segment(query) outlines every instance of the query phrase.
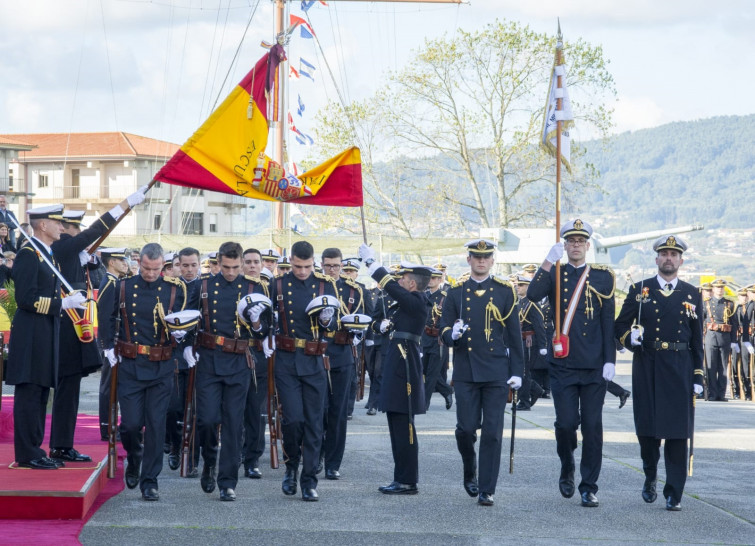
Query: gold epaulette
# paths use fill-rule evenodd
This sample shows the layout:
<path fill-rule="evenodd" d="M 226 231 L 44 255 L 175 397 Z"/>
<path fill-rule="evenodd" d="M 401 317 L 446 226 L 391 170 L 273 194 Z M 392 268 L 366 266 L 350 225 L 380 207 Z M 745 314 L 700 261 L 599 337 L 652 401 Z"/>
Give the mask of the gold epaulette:
<path fill-rule="evenodd" d="M 255 277 L 248 275 L 244 275 L 244 278 L 257 284 L 261 284 L 263 282 L 261 278 L 262 277 Z"/>
<path fill-rule="evenodd" d="M 609 273 L 611 277 L 612 282 L 610 291 L 607 295 L 600 292 L 592 286 L 588 279 L 586 291 L 593 293 L 601 299 L 608 299 L 614 297 L 615 288 L 615 284 L 616 284 L 614 271 L 608 266 L 603 264 L 590 264 L 591 270 L 605 271 Z"/>
<path fill-rule="evenodd" d="M 342 280 L 349 286 L 356 289 L 361 290 L 361 286 L 349 277 L 342 277 Z"/>
<path fill-rule="evenodd" d="M 163 280 L 171 284 L 182 287 L 182 292 L 183 296 L 181 308 L 180 310 L 183 310 L 187 302 L 187 287 L 185 283 L 181 279 L 176 277 L 164 276 Z"/>
<path fill-rule="evenodd" d="M 210 273 L 204 273 L 199 276 L 200 281 L 201 280 L 208 279 L 212 277 L 212 274 Z"/>
<path fill-rule="evenodd" d="M 447 296 L 447 292 L 443 290 L 441 290 L 442 297 L 443 295 L 444 297 Z"/>
<path fill-rule="evenodd" d="M 615 276 L 615 274 L 613 270 L 610 266 L 603 264 L 590 264 L 590 268 L 594 270 L 598 270 L 607 271 L 613 276 Z"/>
<path fill-rule="evenodd" d="M 513 284 L 510 281 L 499 278 L 495 276 L 492 276 L 492 279 L 502 285 L 513 288 Z"/>

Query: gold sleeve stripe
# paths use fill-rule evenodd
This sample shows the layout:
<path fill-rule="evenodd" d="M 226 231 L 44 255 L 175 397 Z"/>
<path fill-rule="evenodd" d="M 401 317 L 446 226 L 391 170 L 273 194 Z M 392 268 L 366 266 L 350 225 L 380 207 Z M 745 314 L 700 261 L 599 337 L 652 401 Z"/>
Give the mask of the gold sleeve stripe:
<path fill-rule="evenodd" d="M 694 375 L 699 375 L 703 376 L 704 375 L 704 371 L 701 369 L 695 369 L 694 371 Z"/>
<path fill-rule="evenodd" d="M 101 216 L 97 219 L 104 225 L 106 229 L 110 229 L 110 227 L 104 221 Z"/>
<path fill-rule="evenodd" d="M 451 327 L 447 327 L 442 330 L 441 335 L 442 335 L 447 331 L 452 329 Z"/>
<path fill-rule="evenodd" d="M 625 339 L 626 341 L 627 336 L 631 333 L 631 329 L 629 330 L 627 330 L 620 338 L 620 340 L 619 340 L 622 346 L 626 346 Z"/>
<path fill-rule="evenodd" d="M 34 304 L 35 309 L 38 314 L 48 314 L 50 308 L 51 302 L 51 298 L 47 297 L 40 297 Z"/>
<path fill-rule="evenodd" d="M 389 274 L 387 274 L 379 281 L 378 286 L 382 290 L 388 282 L 392 280 L 392 276 Z"/>

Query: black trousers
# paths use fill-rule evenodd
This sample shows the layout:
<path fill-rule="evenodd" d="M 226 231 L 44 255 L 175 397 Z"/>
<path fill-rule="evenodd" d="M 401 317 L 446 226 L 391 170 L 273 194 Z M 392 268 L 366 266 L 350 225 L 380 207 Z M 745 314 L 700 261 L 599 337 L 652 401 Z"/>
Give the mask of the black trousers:
<path fill-rule="evenodd" d="M 321 455 L 324 459 L 324 466 L 326 470 L 339 470 L 344 455 L 347 432 L 347 414 L 351 385 L 355 376 L 355 370 L 351 365 L 338 368 L 332 368 L 330 373 L 331 377 L 332 392 L 328 391 L 326 410 L 324 414 L 324 434 L 321 451 Z"/>
<path fill-rule="evenodd" d="M 620 385 L 612 381 L 607 381 L 607 392 L 611 393 L 613 396 L 618 397 L 624 393 L 625 389 Z"/>
<path fill-rule="evenodd" d="M 282 411 L 281 425 L 283 440 L 284 461 L 288 468 L 297 469 L 301 459 L 302 467 L 300 483 L 302 489 L 315 489 L 318 482 L 316 472 L 322 447 L 324 407 L 328 388 L 326 372 L 323 368 L 313 375 L 299 376 L 283 372 L 280 368 L 276 368 L 275 378 Z"/>
<path fill-rule="evenodd" d="M 581 481 L 579 485 L 580 493 L 589 492 L 596 493 L 598 489 L 597 482 L 601 471 L 603 437 L 602 412 L 606 390 L 606 382 L 602 376 L 602 368 L 590 369 L 570 369 L 560 366 L 550 365 L 551 389 L 556 416 L 555 427 L 558 454 L 564 467 L 574 468 L 574 458 L 573 453 L 577 446 L 577 429 L 581 428 L 583 441 L 580 465 Z"/>
<path fill-rule="evenodd" d="M 142 492 L 149 488 L 158 488 L 157 479 L 162 469 L 163 461 L 163 443 L 165 432 L 165 425 L 173 373 L 150 380 L 140 380 L 121 366 L 118 378 L 118 398 L 121 410 L 121 422 L 120 426 L 121 442 L 128 455 L 128 464 L 134 464 L 142 458 L 140 481 L 140 487 Z"/>
<path fill-rule="evenodd" d="M 394 481 L 405 484 L 418 484 L 418 444 L 416 432 L 416 427 L 412 426 L 412 434 L 410 442 L 409 427 L 409 415 L 404 413 L 386 412 L 394 464 Z"/>
<path fill-rule="evenodd" d="M 217 483 L 219 488 L 236 488 L 237 484 L 245 403 L 251 377 L 248 369 L 244 368 L 238 372 L 230 375 L 218 375 L 198 367 L 196 375 L 197 419 L 197 430 L 199 442 L 202 447 L 202 454 L 205 465 L 218 466 Z M 217 454 L 218 441 L 217 426 L 221 424 L 222 446 L 218 458 Z"/>
<path fill-rule="evenodd" d="M 538 350 L 524 346 L 524 375 L 522 379 L 522 386 L 519 390 L 518 394 L 519 402 L 526 407 L 531 407 L 532 400 L 536 400 L 542 395 L 544 390 L 540 384 L 533 379 L 533 367 L 536 357 L 533 352 Z"/>
<path fill-rule="evenodd" d="M 709 345 L 705 344 L 705 350 L 707 363 L 708 395 L 709 399 L 713 400 L 725 398 L 727 385 L 727 373 L 728 360 L 731 350 L 730 345 L 722 346 Z M 706 336 L 706 341 L 710 340 L 711 336 Z"/>
<path fill-rule="evenodd" d="M 731 375 L 732 393 L 741 399 L 750 399 L 751 395 L 750 385 L 751 387 L 750 366 L 750 354 L 742 341 L 739 341 L 740 353 L 736 354 L 732 354 L 732 371 Z M 742 385 L 742 393 L 739 387 L 740 381 Z"/>
<path fill-rule="evenodd" d="M 99 389 L 99 420 L 101 436 L 102 440 L 107 440 L 109 421 L 110 390 L 111 384 L 111 367 L 107 358 L 104 358 L 101 370 Z M 117 415 L 116 417 L 116 425 L 117 423 Z"/>
<path fill-rule="evenodd" d="M 674 502 L 680 502 L 682 497 L 687 475 L 687 439 L 665 439 L 664 444 L 664 458 L 666 473 L 666 483 L 663 490 L 664 497 L 671 497 Z M 660 455 L 660 449 L 661 439 L 645 436 L 638 436 L 644 472 L 647 478 L 653 480 L 657 479 L 657 468 Z"/>
<path fill-rule="evenodd" d="M 457 423 L 455 432 L 457 447 L 462 458 L 465 478 L 474 477 L 475 469 L 479 470 L 478 486 L 480 493 L 495 494 L 500 466 L 504 420 L 504 413 L 509 387 L 504 380 L 490 382 L 477 382 L 455 381 Z M 480 438 L 479 465 L 474 445 L 477 441 L 477 429 L 481 429 Z"/>
<path fill-rule="evenodd" d="M 380 387 L 382 372 L 382 364 L 383 354 L 381 350 L 381 345 L 373 345 L 375 346 L 365 347 L 366 352 L 365 357 L 366 364 L 369 377 L 369 393 L 366 405 L 367 409 L 377 409 L 377 404 L 380 391 Z"/>
<path fill-rule="evenodd" d="M 49 397 L 50 388 L 30 383 L 22 383 L 15 386 L 14 393 L 14 438 L 15 460 L 19 463 L 25 463 L 47 456 L 47 454 L 41 447 L 43 441 L 45 428 L 46 408 Z"/>
<path fill-rule="evenodd" d="M 79 404 L 82 374 L 73 374 L 67 376 L 59 377 L 54 392 L 52 411 L 50 441 L 50 448 L 68 449 L 74 447 L 74 436 Z"/>
<path fill-rule="evenodd" d="M 244 440 L 242 448 L 242 453 L 244 468 L 253 468 L 258 466 L 258 462 L 265 449 L 265 431 L 266 421 L 262 414 L 266 412 L 266 405 L 268 389 L 267 382 L 267 375 L 257 377 L 257 384 L 256 389 L 250 373 L 250 382 L 247 394 L 244 412 Z"/>
<path fill-rule="evenodd" d="M 549 371 L 546 369 L 532 369 L 532 379 L 538 383 L 543 389 L 546 393 L 550 393 L 550 380 Z"/>
<path fill-rule="evenodd" d="M 442 379 L 442 361 L 440 347 L 435 347 L 430 350 L 424 349 L 422 356 L 422 362 L 424 378 L 426 411 L 429 408 L 432 395 L 436 390 L 445 397 L 453 393 L 453 389 Z"/>

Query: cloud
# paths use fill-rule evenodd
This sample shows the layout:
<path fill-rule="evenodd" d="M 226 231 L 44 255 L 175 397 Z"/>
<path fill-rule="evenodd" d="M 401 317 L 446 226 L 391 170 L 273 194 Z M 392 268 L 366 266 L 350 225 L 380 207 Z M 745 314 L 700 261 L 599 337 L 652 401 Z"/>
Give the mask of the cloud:
<path fill-rule="evenodd" d="M 634 97 L 620 96 L 615 105 L 614 118 L 615 125 L 614 132 L 617 133 L 658 126 L 666 121 L 663 109 L 654 102 L 650 97 L 644 96 Z"/>

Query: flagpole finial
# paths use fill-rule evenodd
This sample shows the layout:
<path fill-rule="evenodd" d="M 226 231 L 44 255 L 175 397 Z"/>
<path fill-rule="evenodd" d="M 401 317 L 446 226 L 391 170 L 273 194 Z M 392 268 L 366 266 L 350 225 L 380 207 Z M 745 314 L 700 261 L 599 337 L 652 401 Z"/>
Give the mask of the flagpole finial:
<path fill-rule="evenodd" d="M 561 29 L 560 24 L 560 18 L 557 18 L 557 23 L 558 27 L 557 34 L 557 47 L 558 49 L 562 49 L 563 45 L 563 41 Z"/>

